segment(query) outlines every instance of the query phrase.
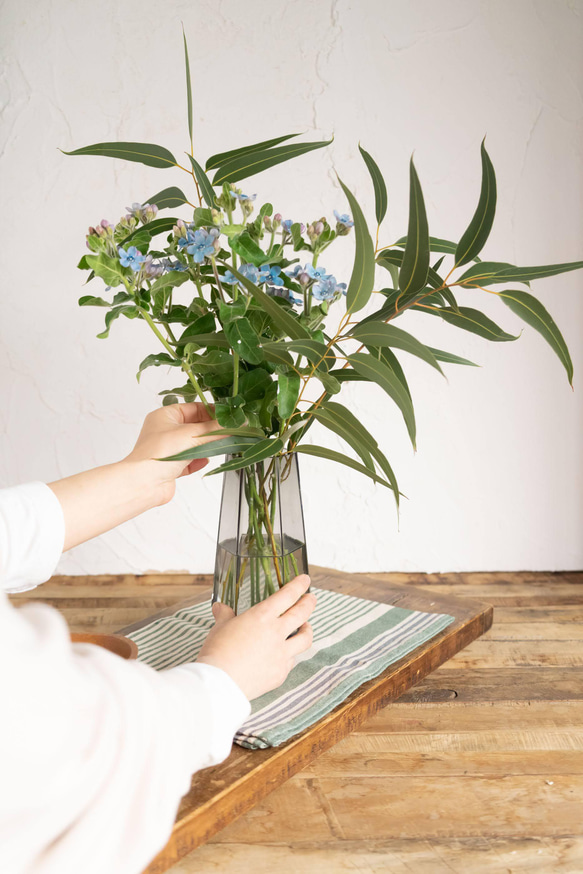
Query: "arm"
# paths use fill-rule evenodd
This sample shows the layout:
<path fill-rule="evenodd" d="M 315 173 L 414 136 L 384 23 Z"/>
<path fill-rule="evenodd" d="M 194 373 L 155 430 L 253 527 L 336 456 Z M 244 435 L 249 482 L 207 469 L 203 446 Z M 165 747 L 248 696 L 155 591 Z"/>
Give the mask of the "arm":
<path fill-rule="evenodd" d="M 149 509 L 169 502 L 174 495 L 176 478 L 199 470 L 207 464 L 207 458 L 190 462 L 164 462 L 156 460 L 215 439 L 206 435 L 218 428 L 216 420 L 210 418 L 202 404 L 191 403 L 172 405 L 155 410 L 147 416 L 135 447 L 129 455 L 121 461 L 84 472 L 49 484 L 49 488 L 57 497 L 63 512 L 65 524 L 64 551 L 109 530 Z"/>

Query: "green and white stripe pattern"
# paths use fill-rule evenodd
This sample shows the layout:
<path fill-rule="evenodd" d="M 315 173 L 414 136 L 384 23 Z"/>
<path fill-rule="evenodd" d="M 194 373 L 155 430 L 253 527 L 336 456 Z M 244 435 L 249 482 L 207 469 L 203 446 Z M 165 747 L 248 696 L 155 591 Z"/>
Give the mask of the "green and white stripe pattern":
<path fill-rule="evenodd" d="M 313 587 L 311 591 L 317 595 L 317 605 L 310 620 L 315 634 L 312 647 L 296 659 L 296 664 L 283 686 L 252 701 L 252 714 L 234 737 L 239 745 L 252 749 L 277 746 L 307 728 L 332 710 L 359 686 L 439 633 L 453 622 L 453 616 L 413 611 Z M 211 601 L 177 611 L 174 615 L 159 619 L 128 635 L 138 644 L 140 660 L 159 670 L 186 663 L 195 659 L 213 622 Z"/>

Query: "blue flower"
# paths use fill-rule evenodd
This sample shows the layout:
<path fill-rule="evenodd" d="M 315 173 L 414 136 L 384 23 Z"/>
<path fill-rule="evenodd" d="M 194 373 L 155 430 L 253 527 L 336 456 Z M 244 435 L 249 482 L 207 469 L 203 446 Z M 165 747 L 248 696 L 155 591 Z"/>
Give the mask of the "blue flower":
<path fill-rule="evenodd" d="M 219 232 L 215 227 L 210 230 L 200 229 L 193 232 L 188 230 L 186 244 L 186 251 L 193 256 L 194 262 L 200 264 L 208 257 L 212 257 L 216 252 L 215 242 L 218 236 Z M 179 245 L 183 242 L 181 238 Z"/>
<path fill-rule="evenodd" d="M 271 266 L 267 264 L 260 265 L 259 280 L 261 283 L 265 282 L 269 282 L 276 286 L 283 286 L 284 284 L 283 280 L 280 276 L 281 271 L 281 267 L 277 265 Z"/>
<path fill-rule="evenodd" d="M 343 291 L 346 287 L 345 283 L 338 284 L 334 276 L 332 275 L 327 275 L 314 284 L 312 288 L 312 292 L 315 298 L 320 301 L 329 300 L 334 296 L 337 291 Z"/>
<path fill-rule="evenodd" d="M 312 279 L 319 280 L 325 279 L 327 275 L 325 268 L 321 267 L 315 267 L 312 265 L 306 265 L 305 270 Z"/>
<path fill-rule="evenodd" d="M 259 272 L 256 266 L 252 264 L 245 263 L 238 268 L 239 272 L 253 283 L 257 283 L 259 278 Z M 244 287 L 242 283 L 238 280 L 230 270 L 226 270 L 221 282 L 232 285 L 238 282 L 241 287 Z"/>
<path fill-rule="evenodd" d="M 236 198 L 240 202 L 249 201 L 251 202 L 255 200 L 257 196 L 256 194 L 250 196 L 245 194 L 240 194 L 234 191 L 230 191 L 231 195 Z"/>
<path fill-rule="evenodd" d="M 294 221 L 290 219 L 288 220 L 283 220 L 282 222 L 282 226 L 286 233 L 291 233 L 291 227 L 294 222 L 292 222 Z"/>
<path fill-rule="evenodd" d="M 298 275 L 303 271 L 302 265 L 298 263 L 290 270 L 286 271 L 286 275 L 291 278 L 297 279 Z"/>
<path fill-rule="evenodd" d="M 121 265 L 124 267 L 130 267 L 134 272 L 138 272 L 145 260 L 145 256 L 141 254 L 135 246 L 130 246 L 127 251 L 120 247 L 118 248 L 118 252 Z"/>
<path fill-rule="evenodd" d="M 355 224 L 350 218 L 349 214 L 339 214 L 337 210 L 334 210 L 334 214 L 338 222 L 346 227 L 351 227 Z"/>
<path fill-rule="evenodd" d="M 296 295 L 294 295 L 290 290 L 288 300 L 294 305 L 302 305 L 303 303 L 303 298 Z"/>
<path fill-rule="evenodd" d="M 183 272 L 187 270 L 187 267 L 178 260 L 173 260 L 169 259 L 164 259 L 163 263 L 164 267 L 167 272 L 174 271 Z"/>

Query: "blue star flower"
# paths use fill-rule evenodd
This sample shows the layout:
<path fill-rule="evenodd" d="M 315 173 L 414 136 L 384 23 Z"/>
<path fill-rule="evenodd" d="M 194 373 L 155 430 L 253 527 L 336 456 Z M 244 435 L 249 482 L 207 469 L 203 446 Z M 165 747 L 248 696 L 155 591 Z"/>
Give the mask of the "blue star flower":
<path fill-rule="evenodd" d="M 331 299 L 337 291 L 343 291 L 346 287 L 345 283 L 338 284 L 335 277 L 332 275 L 327 275 L 313 285 L 312 292 L 316 299 L 322 301 Z"/>
<path fill-rule="evenodd" d="M 287 233 L 291 233 L 291 227 L 293 223 L 293 220 L 289 219 L 290 220 L 283 220 L 282 222 L 282 226 Z"/>
<path fill-rule="evenodd" d="M 238 268 L 240 273 L 252 282 L 257 284 L 259 277 L 259 272 L 256 266 L 252 264 L 245 263 Z M 230 270 L 226 270 L 221 282 L 232 285 L 238 282 L 241 287 L 244 288 L 243 284 L 238 280 Z"/>
<path fill-rule="evenodd" d="M 193 256 L 193 260 L 199 264 L 203 262 L 206 257 L 212 257 L 215 253 L 215 241 L 219 233 L 218 229 L 211 229 L 211 231 L 207 231 L 203 229 L 199 229 L 193 233 L 189 231 L 187 236 L 192 239 L 187 241 L 186 251 Z"/>
<path fill-rule="evenodd" d="M 281 267 L 277 265 L 271 266 L 267 264 L 260 265 L 259 280 L 261 283 L 265 282 L 269 282 L 276 286 L 283 286 L 284 284 L 283 280 L 280 276 L 281 271 Z"/>
<path fill-rule="evenodd" d="M 339 214 L 337 210 L 334 210 L 334 214 L 336 218 L 339 223 L 347 227 L 351 227 L 355 224 L 350 218 L 349 214 Z"/>
<path fill-rule="evenodd" d="M 163 263 L 165 270 L 169 272 L 174 271 L 182 272 L 187 270 L 187 267 L 178 260 L 173 260 L 169 259 L 164 259 Z"/>
<path fill-rule="evenodd" d="M 326 278 L 326 269 L 322 267 L 315 267 L 312 265 L 306 265 L 305 270 L 312 279 L 319 280 Z"/>
<path fill-rule="evenodd" d="M 121 265 L 124 267 L 130 267 L 134 272 L 138 272 L 146 259 L 135 246 L 130 246 L 127 251 L 120 247 L 118 248 L 118 252 Z"/>
<path fill-rule="evenodd" d="M 236 198 L 240 202 L 249 201 L 251 202 L 255 200 L 257 196 L 256 194 L 252 195 L 240 194 L 231 190 L 231 195 Z"/>

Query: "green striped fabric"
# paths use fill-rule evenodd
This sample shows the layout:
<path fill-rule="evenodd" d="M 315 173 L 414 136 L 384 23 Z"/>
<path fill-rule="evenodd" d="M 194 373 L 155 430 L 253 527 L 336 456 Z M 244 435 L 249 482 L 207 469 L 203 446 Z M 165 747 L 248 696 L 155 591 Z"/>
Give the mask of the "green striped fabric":
<path fill-rule="evenodd" d="M 389 666 L 438 634 L 455 620 L 451 615 L 414 611 L 313 587 L 311 591 L 317 596 L 317 605 L 310 619 L 314 634 L 312 647 L 296 659 L 296 664 L 282 686 L 252 701 L 252 714 L 234 737 L 240 746 L 254 749 L 277 746 L 305 729 L 331 711 L 364 682 L 378 675 Z M 129 635 L 139 646 L 138 659 L 159 670 L 194 661 L 213 622 L 211 601 L 200 604 L 182 609 L 171 616 L 158 619 Z"/>

